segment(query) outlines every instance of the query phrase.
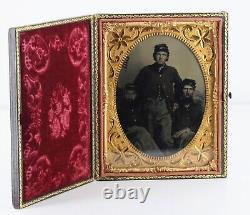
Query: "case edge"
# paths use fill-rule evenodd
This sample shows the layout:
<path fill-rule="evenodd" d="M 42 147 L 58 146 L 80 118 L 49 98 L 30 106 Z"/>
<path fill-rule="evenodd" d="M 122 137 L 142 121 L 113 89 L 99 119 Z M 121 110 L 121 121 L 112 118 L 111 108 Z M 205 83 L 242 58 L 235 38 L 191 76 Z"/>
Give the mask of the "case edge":
<path fill-rule="evenodd" d="M 16 29 L 12 27 L 9 31 L 9 71 L 10 100 L 10 111 L 11 133 L 11 153 L 12 169 L 11 173 L 12 189 L 12 202 L 13 206 L 17 209 L 20 208 L 20 202 L 19 198 L 20 194 L 19 173 L 19 164 L 18 143 L 18 137 L 17 116 L 17 81 L 16 60 Z"/>

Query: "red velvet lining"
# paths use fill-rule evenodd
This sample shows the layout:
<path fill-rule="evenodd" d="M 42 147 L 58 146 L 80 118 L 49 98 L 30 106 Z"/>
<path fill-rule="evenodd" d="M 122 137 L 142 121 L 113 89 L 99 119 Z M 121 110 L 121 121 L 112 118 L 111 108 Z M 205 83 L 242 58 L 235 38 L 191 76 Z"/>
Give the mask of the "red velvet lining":
<path fill-rule="evenodd" d="M 90 108 L 90 61 L 91 57 L 90 52 L 90 20 L 49 27 L 40 29 L 22 32 L 20 35 L 20 42 L 21 90 L 21 115 L 23 158 L 23 200 L 26 202 L 49 193 L 81 181 L 88 180 L 91 176 L 91 147 L 90 143 L 91 139 Z"/>

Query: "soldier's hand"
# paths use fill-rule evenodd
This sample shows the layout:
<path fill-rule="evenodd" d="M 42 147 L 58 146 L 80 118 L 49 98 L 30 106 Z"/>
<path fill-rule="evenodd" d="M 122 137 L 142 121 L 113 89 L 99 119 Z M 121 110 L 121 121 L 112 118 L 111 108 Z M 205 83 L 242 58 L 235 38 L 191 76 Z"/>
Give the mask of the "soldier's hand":
<path fill-rule="evenodd" d="M 173 107 L 173 111 L 174 111 L 179 108 L 179 104 L 178 103 L 174 103 Z"/>

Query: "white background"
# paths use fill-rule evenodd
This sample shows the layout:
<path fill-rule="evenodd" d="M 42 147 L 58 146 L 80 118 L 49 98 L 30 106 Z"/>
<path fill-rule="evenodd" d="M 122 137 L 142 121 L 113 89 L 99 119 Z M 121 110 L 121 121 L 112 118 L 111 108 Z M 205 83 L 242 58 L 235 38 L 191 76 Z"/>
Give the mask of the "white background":
<path fill-rule="evenodd" d="M 0 211 L 0 215 L 19 214 L 31 215 L 44 214 L 106 214 L 169 214 L 173 215 L 200 214 L 205 215 L 210 214 L 249 214 L 250 176 L 250 164 L 249 159 L 250 148 L 249 131 L 248 127 L 250 118 L 250 89 L 249 52 L 250 48 L 249 41 L 249 20 L 250 7 L 246 5 L 248 1 L 211 0 L 207 1 L 197 0 L 160 0 L 152 1 L 146 0 L 142 1 L 138 0 L 131 1 L 92 0 L 86 1 L 82 0 L 54 1 L 50 0 L 32 1 L 16 1 L 8 0 L 1 2 L 0 11 L 0 121 L 0 175 Z M 173 180 L 151 181 L 130 181 L 118 182 L 121 187 L 151 187 L 147 201 L 143 205 L 136 200 L 104 200 L 102 193 L 104 187 L 114 187 L 116 182 L 95 182 L 32 206 L 22 210 L 13 209 L 11 203 L 11 159 L 10 125 L 9 120 L 9 101 L 8 32 L 8 28 L 18 26 L 97 13 L 129 13 L 208 12 L 217 12 L 220 11 L 228 11 L 229 18 L 229 89 L 233 94 L 233 98 L 229 103 L 228 177 L 224 179 L 202 180 Z"/>

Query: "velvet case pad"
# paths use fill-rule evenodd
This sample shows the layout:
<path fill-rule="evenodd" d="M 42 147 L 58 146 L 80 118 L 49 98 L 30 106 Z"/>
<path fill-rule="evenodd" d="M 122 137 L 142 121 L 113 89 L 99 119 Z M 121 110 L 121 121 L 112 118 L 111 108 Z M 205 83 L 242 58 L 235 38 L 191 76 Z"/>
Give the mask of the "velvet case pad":
<path fill-rule="evenodd" d="M 11 63 L 12 126 L 13 162 L 13 204 L 17 208 L 26 206 L 40 200 L 78 186 L 90 181 L 92 177 L 91 118 L 91 20 L 87 17 L 78 19 L 14 29 L 10 29 L 10 45 L 12 50 Z"/>

